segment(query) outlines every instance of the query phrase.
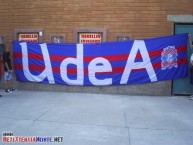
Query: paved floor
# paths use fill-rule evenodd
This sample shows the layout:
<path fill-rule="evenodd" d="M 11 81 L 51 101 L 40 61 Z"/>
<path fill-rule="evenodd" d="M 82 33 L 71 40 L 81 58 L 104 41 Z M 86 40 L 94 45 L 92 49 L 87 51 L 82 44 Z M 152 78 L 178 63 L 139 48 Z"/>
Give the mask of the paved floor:
<path fill-rule="evenodd" d="M 40 136 L 42 137 L 53 136 L 51 137 L 60 136 L 64 137 L 62 143 L 40 143 L 43 145 L 51 144 L 74 145 L 193 145 L 193 101 L 188 99 L 188 97 L 169 97 L 131 96 L 111 95 L 89 94 L 74 93 L 52 92 L 20 91 L 14 92 L 11 94 L 6 94 L 1 91 L 3 95 L 0 99 L 0 131 L 1 135 L 5 132 L 13 132 L 14 136 Z M 0 142 L 3 145 L 8 143 L 2 143 L 2 139 L 1 137 Z M 31 143 L 21 143 L 23 144 L 27 144 L 31 145 Z M 35 144 L 41 144 L 39 143 L 32 143 Z"/>

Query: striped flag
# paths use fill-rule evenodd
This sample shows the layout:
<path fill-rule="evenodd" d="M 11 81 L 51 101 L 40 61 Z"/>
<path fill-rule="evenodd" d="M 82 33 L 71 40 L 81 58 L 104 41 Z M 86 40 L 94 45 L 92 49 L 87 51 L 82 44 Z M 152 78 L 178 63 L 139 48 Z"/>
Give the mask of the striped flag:
<path fill-rule="evenodd" d="M 28 81 L 54 84 L 75 85 L 83 85 L 87 86 L 94 85 L 110 85 L 133 84 L 137 84 L 153 82 L 166 80 L 170 80 L 185 77 L 188 75 L 188 67 L 187 50 L 188 34 L 179 34 L 177 35 L 141 40 L 135 40 L 116 42 L 110 42 L 91 44 L 69 44 L 65 43 L 61 44 L 25 42 L 15 41 L 13 42 L 14 50 L 14 62 L 17 80 L 22 81 Z"/>

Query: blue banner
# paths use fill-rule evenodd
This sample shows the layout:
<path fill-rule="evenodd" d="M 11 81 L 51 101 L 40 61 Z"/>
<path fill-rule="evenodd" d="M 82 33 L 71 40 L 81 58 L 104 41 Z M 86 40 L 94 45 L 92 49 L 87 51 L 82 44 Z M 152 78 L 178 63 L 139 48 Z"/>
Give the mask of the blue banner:
<path fill-rule="evenodd" d="M 168 80 L 185 77 L 188 75 L 188 63 L 187 50 L 188 34 L 179 34 L 177 35 L 141 40 L 134 40 L 118 42 L 109 42 L 93 44 L 62 44 L 44 43 L 24 42 L 14 41 L 13 45 L 14 47 L 14 62 L 17 80 L 22 81 L 26 81 L 39 82 L 53 84 L 76 85 L 83 85 L 87 86 L 94 85 L 110 85 L 133 84 L 137 84 Z"/>

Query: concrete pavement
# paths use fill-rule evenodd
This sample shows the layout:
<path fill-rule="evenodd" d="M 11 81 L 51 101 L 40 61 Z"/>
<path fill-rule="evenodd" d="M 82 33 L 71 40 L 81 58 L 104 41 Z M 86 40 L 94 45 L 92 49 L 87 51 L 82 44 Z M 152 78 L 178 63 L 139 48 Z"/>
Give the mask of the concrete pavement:
<path fill-rule="evenodd" d="M 53 144 L 72 145 L 192 145 L 193 141 L 193 101 L 188 99 L 188 97 L 175 97 L 157 96 L 153 97 L 147 96 L 133 96 L 92 94 L 76 93 L 52 92 L 24 91 L 18 91 L 11 94 L 7 94 L 1 90 L 2 97 L 0 99 L 0 133 L 11 132 L 16 136 L 62 136 L 63 138 L 62 143 L 41 143 L 41 145 Z M 3 145 L 8 143 L 2 143 L 2 139 L 1 137 L 0 142 Z M 23 144 L 27 144 L 31 145 L 31 143 L 21 143 Z M 11 143 L 14 144 L 22 144 L 20 143 Z M 36 145 L 40 143 L 32 143 Z"/>

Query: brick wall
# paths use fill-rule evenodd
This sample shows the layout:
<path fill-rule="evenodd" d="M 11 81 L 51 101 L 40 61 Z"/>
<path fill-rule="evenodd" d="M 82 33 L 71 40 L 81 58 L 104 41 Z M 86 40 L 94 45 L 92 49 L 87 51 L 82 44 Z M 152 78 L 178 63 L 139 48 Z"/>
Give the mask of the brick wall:
<path fill-rule="evenodd" d="M 74 42 L 74 28 L 107 28 L 107 41 L 115 41 L 116 36 L 120 34 L 131 34 L 133 39 L 140 39 L 173 34 L 173 23 L 167 21 L 167 15 L 193 15 L 193 5 L 192 0 L 118 0 L 30 0 L 0 0 L 0 35 L 5 35 L 10 43 L 14 38 L 14 29 L 22 29 L 43 28 L 44 32 L 44 42 L 49 42 L 50 34 L 57 33 L 62 33 L 66 34 L 66 42 Z M 171 81 L 164 81 L 153 83 L 136 85 L 114 86 L 87 87 L 81 86 L 48 85 L 37 83 L 22 83 L 14 80 L 15 85 L 18 89 L 35 90 L 54 91 L 77 92 L 99 93 L 135 95 L 171 95 Z M 4 86 L 0 85 L 0 89 Z"/>
<path fill-rule="evenodd" d="M 0 0 L 0 35 L 6 35 L 8 40 L 9 41 L 13 40 L 13 31 L 16 27 L 17 29 L 30 28 L 44 28 L 44 41 L 49 43 L 49 38 L 51 33 L 66 33 L 66 42 L 73 42 L 74 38 L 73 33 L 75 28 L 106 28 L 108 32 L 108 36 L 107 41 L 114 41 L 116 36 L 120 34 L 132 34 L 133 39 L 137 39 L 161 36 L 165 35 L 169 35 L 173 33 L 173 25 L 171 22 L 167 22 L 167 15 L 193 15 L 193 4 L 192 0 L 123 0 L 31 0 Z"/>

